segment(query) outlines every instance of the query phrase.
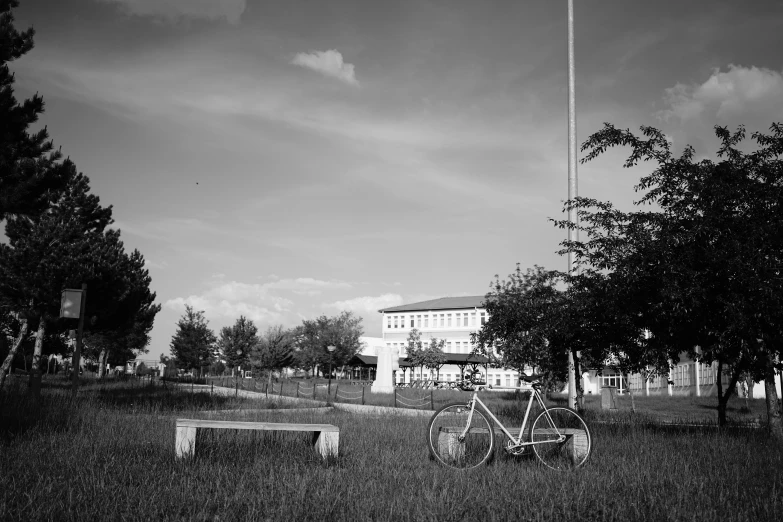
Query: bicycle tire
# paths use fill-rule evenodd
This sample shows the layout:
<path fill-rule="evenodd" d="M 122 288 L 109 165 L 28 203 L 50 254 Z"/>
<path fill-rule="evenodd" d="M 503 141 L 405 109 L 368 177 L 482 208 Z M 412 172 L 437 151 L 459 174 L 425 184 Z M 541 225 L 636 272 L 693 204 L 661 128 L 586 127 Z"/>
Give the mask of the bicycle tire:
<path fill-rule="evenodd" d="M 470 408 L 464 403 L 452 403 L 444 406 L 433 414 L 428 424 L 428 445 L 430 453 L 435 460 L 448 467 L 464 470 L 472 469 L 491 461 L 494 455 L 495 439 L 493 426 L 486 416 L 478 409 L 474 410 L 470 424 L 470 428 L 463 440 L 458 440 L 468 423 Z"/>
<path fill-rule="evenodd" d="M 591 435 L 586 423 L 574 410 L 564 407 L 554 407 L 543 411 L 537 416 L 531 427 L 530 436 L 534 451 L 538 458 L 545 466 L 557 470 L 566 471 L 575 469 L 583 465 L 590 457 L 592 442 Z M 557 442 L 559 432 L 567 437 L 565 441 Z"/>

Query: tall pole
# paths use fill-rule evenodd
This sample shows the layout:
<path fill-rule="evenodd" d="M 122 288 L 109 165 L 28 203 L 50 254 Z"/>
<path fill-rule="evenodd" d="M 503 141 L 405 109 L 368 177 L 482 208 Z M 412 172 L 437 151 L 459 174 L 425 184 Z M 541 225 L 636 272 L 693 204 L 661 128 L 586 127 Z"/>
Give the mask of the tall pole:
<path fill-rule="evenodd" d="M 568 0 L 568 147 L 568 200 L 572 200 L 578 195 L 577 186 L 577 151 L 575 93 L 574 37 L 573 23 L 574 19 L 573 0 Z M 568 358 L 568 404 L 570 408 L 576 408 L 576 375 L 573 351 L 569 349 Z M 570 250 L 567 255 L 568 273 L 571 274 L 574 269 L 574 253 Z M 577 225 L 578 221 L 576 210 L 572 207 L 568 212 L 568 219 L 570 224 Z M 578 240 L 578 232 L 570 226 L 568 232 L 568 241 Z"/>
<path fill-rule="evenodd" d="M 76 343 L 72 364 L 73 368 L 72 379 L 72 397 L 75 398 L 77 394 L 78 386 L 78 380 L 80 364 L 80 357 L 82 345 L 84 321 L 86 313 L 86 302 L 87 284 L 83 282 L 80 303 L 80 312 Z"/>

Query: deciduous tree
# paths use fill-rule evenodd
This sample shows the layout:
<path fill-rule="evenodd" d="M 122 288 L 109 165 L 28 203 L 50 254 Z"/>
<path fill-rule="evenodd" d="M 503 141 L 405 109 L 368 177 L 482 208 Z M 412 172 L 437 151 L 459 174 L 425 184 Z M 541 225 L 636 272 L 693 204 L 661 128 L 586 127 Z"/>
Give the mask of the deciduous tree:
<path fill-rule="evenodd" d="M 267 371 L 270 384 L 273 371 L 279 371 L 292 365 L 294 361 L 294 351 L 295 341 L 294 332 L 285 328 L 281 325 L 275 325 L 269 327 L 258 339 L 257 343 L 250 349 L 250 354 L 249 361 L 253 368 L 263 371 Z"/>
<path fill-rule="evenodd" d="M 186 304 L 186 311 L 177 324 L 177 329 L 170 344 L 170 350 L 173 357 L 176 361 L 177 367 L 188 369 L 197 369 L 211 364 L 215 351 L 216 337 L 209 327 L 203 311 L 196 311 L 190 306 Z"/>
<path fill-rule="evenodd" d="M 330 361 L 336 366 L 343 365 L 362 349 L 360 338 L 363 334 L 361 323 L 362 319 L 353 315 L 351 311 L 343 311 L 339 316 L 333 317 L 321 316 L 313 320 L 305 320 L 296 330 L 294 334 L 296 341 L 296 364 L 306 370 L 312 370 L 318 365 L 323 364 L 328 365 Z M 326 348 L 331 345 L 336 346 L 335 351 L 330 354 Z"/>
<path fill-rule="evenodd" d="M 257 328 L 251 320 L 241 316 L 232 326 L 223 327 L 220 333 L 220 337 L 217 345 L 223 359 L 228 367 L 234 370 L 247 363 L 250 359 L 251 351 L 258 343 Z"/>
<path fill-rule="evenodd" d="M 780 231 L 783 219 L 783 126 L 773 123 L 770 135 L 753 133 L 759 149 L 747 154 L 738 149 L 746 134 L 741 126 L 734 134 L 719 126 L 715 132 L 721 142 L 717 163 L 709 160 L 694 161 L 695 150 L 688 146 L 678 158 L 671 153 L 669 140 L 657 129 L 642 126 L 643 138 L 608 124 L 584 143 L 588 162 L 615 146 L 628 146 L 632 151 L 624 166 L 630 167 L 646 160 L 658 164 L 651 174 L 642 178 L 636 189 L 644 192 L 639 205 L 655 205 L 658 209 L 626 213 L 618 211 L 611 204 L 581 197 L 567 203 L 567 208 L 577 208 L 585 241 L 564 242 L 564 251 L 573 251 L 582 267 L 594 274 L 604 274 L 609 282 L 610 298 L 616 303 L 614 317 L 651 333 L 640 353 L 657 353 L 657 359 L 678 360 L 681 352 L 706 363 L 718 362 L 719 422 L 724 425 L 726 404 L 743 372 L 770 383 L 780 359 L 783 311 L 781 304 L 783 247 Z M 783 442 L 783 432 L 773 384 L 767 397 L 771 433 Z M 729 382 L 725 389 L 720 381 L 725 368 L 730 369 Z M 563 228 L 575 225 L 562 221 L 557 224 Z"/>

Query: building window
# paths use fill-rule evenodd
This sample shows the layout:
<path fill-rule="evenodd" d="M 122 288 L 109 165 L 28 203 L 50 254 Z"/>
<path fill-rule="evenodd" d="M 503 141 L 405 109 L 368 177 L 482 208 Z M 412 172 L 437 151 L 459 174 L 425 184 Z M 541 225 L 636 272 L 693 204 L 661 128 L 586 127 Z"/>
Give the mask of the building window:
<path fill-rule="evenodd" d="M 452 314 L 448 313 L 450 314 L 447 314 L 447 327 L 451 327 L 452 325 Z"/>
<path fill-rule="evenodd" d="M 445 315 L 446 314 L 440 314 L 440 327 L 442 328 L 444 327 Z"/>
<path fill-rule="evenodd" d="M 424 328 L 428 328 L 429 326 L 429 315 L 424 314 Z"/>
<path fill-rule="evenodd" d="M 392 316 L 388 315 L 387 316 L 387 329 L 391 329 L 392 327 Z"/>
<path fill-rule="evenodd" d="M 394 327 L 395 329 L 399 327 L 399 316 L 394 316 Z"/>
<path fill-rule="evenodd" d="M 714 373 L 711 365 L 707 365 L 699 363 L 699 377 L 700 385 L 714 384 Z"/>
<path fill-rule="evenodd" d="M 422 324 L 422 320 L 421 322 L 422 317 L 421 315 L 417 315 L 417 328 L 421 328 Z"/>
<path fill-rule="evenodd" d="M 486 316 L 485 312 L 481 312 L 480 317 L 481 326 L 486 324 Z"/>
<path fill-rule="evenodd" d="M 508 374 L 506 374 L 505 379 L 505 385 L 506 387 L 510 387 L 511 385 L 511 376 Z"/>
<path fill-rule="evenodd" d="M 447 352 L 451 353 L 452 351 L 452 342 L 448 342 L 447 345 Z"/>
<path fill-rule="evenodd" d="M 413 328 L 415 327 L 414 321 L 414 317 L 412 314 L 410 317 L 410 327 Z"/>
<path fill-rule="evenodd" d="M 470 325 L 471 327 L 475 327 L 476 323 L 476 314 L 477 313 L 473 312 L 469 315 L 471 315 L 471 320 Z"/>

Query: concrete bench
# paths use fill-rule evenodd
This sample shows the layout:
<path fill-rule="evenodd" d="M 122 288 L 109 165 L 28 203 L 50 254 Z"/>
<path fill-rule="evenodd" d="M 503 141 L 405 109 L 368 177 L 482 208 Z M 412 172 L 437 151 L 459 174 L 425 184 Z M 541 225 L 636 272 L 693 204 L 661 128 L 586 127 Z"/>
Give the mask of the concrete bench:
<path fill-rule="evenodd" d="M 313 438 L 312 442 L 318 452 L 324 458 L 330 455 L 336 457 L 338 456 L 339 439 L 339 427 L 328 424 L 306 424 L 284 423 L 228 421 L 191 419 L 176 419 L 176 435 L 175 448 L 177 457 L 192 456 L 195 452 L 196 433 L 199 428 L 218 429 L 237 429 L 248 430 L 281 431 L 313 432 Z"/>
<path fill-rule="evenodd" d="M 460 444 L 458 438 L 460 434 L 464 431 L 464 427 L 440 427 L 438 438 L 438 450 L 441 455 L 457 458 L 463 454 L 464 450 L 464 445 Z M 569 428 L 561 428 L 558 432 L 566 437 L 565 446 L 568 452 L 575 458 L 583 456 L 588 448 L 588 438 L 587 434 L 584 430 Z M 556 439 L 557 434 L 556 430 L 549 428 L 540 428 L 535 431 L 539 435 L 550 435 L 552 439 Z M 469 430 L 468 434 L 488 434 L 489 430 L 486 428 L 480 428 L 474 427 Z M 497 426 L 493 426 L 493 430 L 496 436 L 504 437 L 504 432 Z M 507 428 L 509 432 L 516 436 L 519 432 L 519 427 Z"/>

